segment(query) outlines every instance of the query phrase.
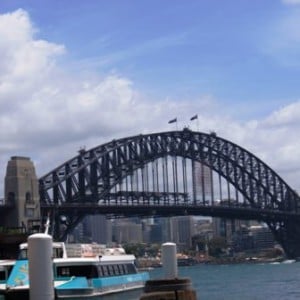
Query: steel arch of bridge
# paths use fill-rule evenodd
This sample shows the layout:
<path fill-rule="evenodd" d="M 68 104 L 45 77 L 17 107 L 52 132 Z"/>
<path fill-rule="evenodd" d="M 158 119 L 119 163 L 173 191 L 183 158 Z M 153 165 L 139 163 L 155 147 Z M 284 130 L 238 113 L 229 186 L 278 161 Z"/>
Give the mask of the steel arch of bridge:
<path fill-rule="evenodd" d="M 199 214 L 246 219 L 257 219 L 265 221 L 269 226 L 290 257 L 300 256 L 300 242 L 297 236 L 300 231 L 300 202 L 297 194 L 286 182 L 261 160 L 243 148 L 214 134 L 209 134 L 185 130 L 139 135 L 115 140 L 88 150 L 80 150 L 79 154 L 53 170 L 39 179 L 41 206 L 44 212 L 52 210 L 57 217 L 60 213 L 69 214 L 71 221 L 67 233 L 87 214 L 95 212 L 109 214 L 145 215 L 153 213 L 161 215 L 182 214 Z M 126 195 L 126 203 L 113 203 L 108 200 L 112 197 L 117 197 L 117 193 L 112 194 L 112 189 L 138 169 L 143 169 L 147 164 L 164 157 L 181 157 L 199 162 L 217 173 L 234 187 L 244 198 L 248 205 L 241 207 L 239 203 L 223 205 L 200 203 L 189 197 L 185 190 L 181 195 L 175 186 L 173 193 L 166 191 L 159 193 L 152 192 L 138 194 L 144 198 L 140 203 L 133 195 Z M 148 179 L 143 178 L 143 186 Z"/>

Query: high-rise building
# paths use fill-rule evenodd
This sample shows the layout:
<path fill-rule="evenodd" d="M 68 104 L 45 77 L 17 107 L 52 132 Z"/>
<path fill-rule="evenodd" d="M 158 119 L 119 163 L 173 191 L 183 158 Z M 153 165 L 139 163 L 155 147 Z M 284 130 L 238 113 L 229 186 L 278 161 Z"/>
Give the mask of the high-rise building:
<path fill-rule="evenodd" d="M 174 242 L 177 244 L 177 248 L 181 251 L 189 249 L 192 247 L 192 237 L 195 233 L 196 232 L 195 228 L 195 224 L 194 217 L 192 216 L 181 216 L 177 217 L 172 217 L 171 220 L 171 234 L 172 242 Z"/>
<path fill-rule="evenodd" d="M 154 224 L 150 225 L 149 240 L 150 243 L 162 243 L 162 225 L 159 223 Z"/>
<path fill-rule="evenodd" d="M 101 244 L 110 244 L 112 241 L 112 228 L 111 221 L 106 219 L 107 218 L 103 215 L 95 215 L 88 217 L 90 218 L 91 228 L 91 237 L 92 241 Z"/>
<path fill-rule="evenodd" d="M 213 200 L 212 199 L 212 184 L 213 186 L 212 170 L 207 166 L 199 162 L 194 161 L 192 162 L 193 184 L 193 192 L 194 200 L 201 203 L 208 203 Z"/>
<path fill-rule="evenodd" d="M 158 221 L 161 225 L 162 231 L 162 242 L 168 242 L 173 241 L 172 237 L 171 228 L 171 218 L 167 217 L 163 218 L 159 218 Z"/>
<path fill-rule="evenodd" d="M 139 243 L 143 242 L 142 225 L 143 224 L 138 224 L 128 219 L 124 219 L 126 220 L 115 220 L 112 226 L 112 238 L 113 242 L 115 242 L 119 244 L 126 243 Z"/>
<path fill-rule="evenodd" d="M 235 219 L 217 218 L 213 218 L 213 230 L 214 236 L 224 237 L 229 245 L 232 243 L 233 237 L 235 233 L 241 229 L 241 226 L 249 224 L 248 223 L 248 221 Z"/>

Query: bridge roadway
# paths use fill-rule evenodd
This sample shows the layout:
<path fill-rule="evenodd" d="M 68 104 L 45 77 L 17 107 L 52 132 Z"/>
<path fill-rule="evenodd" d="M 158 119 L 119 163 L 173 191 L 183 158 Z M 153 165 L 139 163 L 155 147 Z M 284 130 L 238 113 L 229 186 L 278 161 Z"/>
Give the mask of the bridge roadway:
<path fill-rule="evenodd" d="M 86 215 L 101 214 L 111 218 L 140 216 L 138 217 L 149 217 L 153 216 L 166 217 L 187 215 L 200 216 L 208 216 L 229 219 L 256 220 L 266 222 L 275 221 L 291 221 L 300 222 L 300 214 L 294 212 L 276 211 L 269 209 L 252 208 L 249 204 L 248 208 L 243 205 L 237 206 L 229 205 L 215 206 L 199 204 L 198 205 L 188 204 L 167 204 L 149 203 L 145 204 L 135 203 L 130 204 L 121 202 L 119 203 L 87 203 L 66 203 L 55 205 L 42 204 L 41 208 L 46 211 L 56 210 L 60 212 L 61 215 L 69 215 L 75 211 L 81 215 Z"/>
<path fill-rule="evenodd" d="M 190 202 L 178 201 L 176 203 L 150 199 L 141 201 L 115 200 L 110 196 L 111 200 L 103 200 L 96 203 L 88 201 L 79 203 L 69 202 L 57 204 L 53 204 L 41 203 L 42 216 L 48 212 L 53 211 L 59 211 L 59 215 L 65 215 L 69 216 L 75 214 L 81 217 L 88 215 L 100 214 L 105 215 L 109 218 L 131 217 L 135 216 L 144 217 L 149 217 L 153 216 L 166 217 L 187 215 L 216 217 L 228 219 L 255 220 L 266 222 L 281 221 L 287 221 L 300 222 L 300 213 L 291 211 L 282 211 L 271 209 L 253 208 L 250 204 L 242 203 L 223 203 L 222 205 L 214 204 L 216 205 L 202 204 L 194 204 Z M 15 207 L 11 204 L 0 205 L 0 217 L 2 217 Z"/>
<path fill-rule="evenodd" d="M 151 217 L 153 216 L 166 217 L 187 215 L 202 216 L 208 216 L 229 219 L 254 220 L 266 222 L 275 221 L 289 221 L 300 222 L 300 213 L 291 211 L 282 211 L 271 209 L 254 208 L 249 204 L 242 203 L 238 204 L 228 204 L 216 205 L 185 203 L 183 201 L 175 203 L 169 203 L 158 200 L 130 201 L 109 200 L 103 200 L 98 203 L 88 202 L 90 201 L 79 203 L 69 202 L 58 204 L 53 204 L 41 203 L 42 216 L 51 211 L 59 211 L 59 215 L 71 215 L 75 211 L 81 216 L 99 214 L 105 215 L 109 218 L 131 217 L 135 216 L 144 217 Z M 0 206 L 0 219 L 15 207 L 11 204 L 4 204 Z"/>

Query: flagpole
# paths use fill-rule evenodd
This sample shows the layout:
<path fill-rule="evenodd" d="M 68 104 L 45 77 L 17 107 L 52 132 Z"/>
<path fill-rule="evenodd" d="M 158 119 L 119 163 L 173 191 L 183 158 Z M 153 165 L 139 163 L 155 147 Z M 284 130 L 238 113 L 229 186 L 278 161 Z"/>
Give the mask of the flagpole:
<path fill-rule="evenodd" d="M 190 121 L 192 121 L 196 119 L 197 121 L 197 130 L 199 133 L 199 127 L 198 114 L 195 115 L 190 118 Z"/>
<path fill-rule="evenodd" d="M 176 118 L 169 120 L 168 124 L 176 123 L 176 130 L 178 131 L 177 116 Z"/>

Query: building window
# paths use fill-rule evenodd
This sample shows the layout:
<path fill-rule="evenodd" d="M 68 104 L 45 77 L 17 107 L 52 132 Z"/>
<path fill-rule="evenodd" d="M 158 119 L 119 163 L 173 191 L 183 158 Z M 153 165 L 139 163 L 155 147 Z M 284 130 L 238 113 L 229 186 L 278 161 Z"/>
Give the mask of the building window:
<path fill-rule="evenodd" d="M 33 200 L 30 192 L 26 192 L 25 198 L 26 204 L 31 204 L 35 202 Z"/>
<path fill-rule="evenodd" d="M 30 218 L 34 217 L 34 209 L 32 208 L 26 208 L 25 212 L 25 216 L 28 217 L 32 217 Z"/>
<path fill-rule="evenodd" d="M 9 204 L 15 204 L 15 193 L 14 192 L 10 192 L 9 191 L 7 200 Z"/>

